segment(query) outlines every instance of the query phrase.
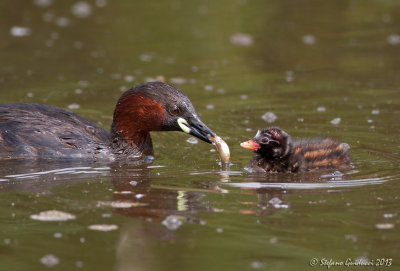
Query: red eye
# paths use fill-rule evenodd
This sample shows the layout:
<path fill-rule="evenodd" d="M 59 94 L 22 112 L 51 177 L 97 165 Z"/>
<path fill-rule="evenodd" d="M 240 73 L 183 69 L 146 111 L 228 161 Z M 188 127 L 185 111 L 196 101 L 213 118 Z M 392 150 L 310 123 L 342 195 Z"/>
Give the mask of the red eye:
<path fill-rule="evenodd" d="M 268 137 L 264 137 L 262 138 L 261 138 L 259 142 L 263 144 L 268 144 L 270 140 Z"/>
<path fill-rule="evenodd" d="M 178 107 L 176 106 L 174 106 L 170 108 L 169 111 L 171 115 L 175 116 L 179 114 L 180 112 Z"/>

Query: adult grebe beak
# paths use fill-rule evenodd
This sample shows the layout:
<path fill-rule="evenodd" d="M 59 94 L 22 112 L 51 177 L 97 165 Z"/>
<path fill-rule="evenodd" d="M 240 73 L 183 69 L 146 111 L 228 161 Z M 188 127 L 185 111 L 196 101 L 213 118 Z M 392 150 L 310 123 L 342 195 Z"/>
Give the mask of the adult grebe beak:
<path fill-rule="evenodd" d="M 182 131 L 186 133 L 194 136 L 206 142 L 212 144 L 212 140 L 211 142 L 208 137 L 212 137 L 212 138 L 216 136 L 216 134 L 203 123 L 198 117 L 194 117 L 187 120 L 181 117 L 177 119 L 177 122 Z"/>

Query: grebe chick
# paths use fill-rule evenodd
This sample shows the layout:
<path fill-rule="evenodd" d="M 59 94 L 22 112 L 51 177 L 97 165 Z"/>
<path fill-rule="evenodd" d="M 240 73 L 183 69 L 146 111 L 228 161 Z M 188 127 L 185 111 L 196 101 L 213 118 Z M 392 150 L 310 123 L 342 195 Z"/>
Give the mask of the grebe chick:
<path fill-rule="evenodd" d="M 289 134 L 277 127 L 270 128 L 259 130 L 253 139 L 240 144 L 242 148 L 253 150 L 256 154 L 247 166 L 257 171 L 274 172 L 299 172 L 323 169 L 335 169 L 342 170 L 350 168 L 351 162 L 348 152 L 349 146 L 345 143 L 340 143 L 330 139 L 321 139 L 301 140 L 293 142 Z"/>
<path fill-rule="evenodd" d="M 154 82 L 134 87 L 123 94 L 116 105 L 110 132 L 83 118 L 69 111 L 47 105 L 23 103 L 0 104 L 0 159 L 15 158 L 71 159 L 102 160 L 122 160 L 130 158 L 134 159 L 153 154 L 153 148 L 150 136 L 150 131 L 182 131 L 198 138 L 208 143 L 217 135 L 201 121 L 188 97 L 175 87 L 161 82 Z"/>

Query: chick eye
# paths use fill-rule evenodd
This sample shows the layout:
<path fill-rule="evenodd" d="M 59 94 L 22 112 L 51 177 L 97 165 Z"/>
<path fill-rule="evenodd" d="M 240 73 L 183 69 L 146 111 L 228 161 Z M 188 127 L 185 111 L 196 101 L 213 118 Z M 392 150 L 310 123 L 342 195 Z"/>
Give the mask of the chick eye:
<path fill-rule="evenodd" d="M 175 105 L 173 106 L 169 109 L 170 114 L 174 116 L 178 115 L 180 112 L 179 108 Z"/>
<path fill-rule="evenodd" d="M 260 139 L 260 143 L 264 144 L 268 144 L 270 140 L 268 137 L 264 137 Z"/>

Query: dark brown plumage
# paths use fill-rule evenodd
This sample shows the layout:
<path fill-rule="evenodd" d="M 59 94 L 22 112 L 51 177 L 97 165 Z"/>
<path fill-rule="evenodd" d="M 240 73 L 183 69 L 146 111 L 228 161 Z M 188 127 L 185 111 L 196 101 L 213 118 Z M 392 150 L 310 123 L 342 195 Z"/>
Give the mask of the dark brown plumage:
<path fill-rule="evenodd" d="M 250 162 L 248 166 L 258 171 L 273 172 L 298 172 L 322 169 L 336 169 L 340 170 L 347 169 L 351 166 L 351 161 L 348 153 L 349 147 L 347 144 L 337 142 L 331 139 L 322 139 L 302 140 L 293 142 L 289 134 L 282 130 L 276 127 L 260 130 L 252 140 L 240 144 L 244 148 L 253 150 L 256 154 Z"/>
<path fill-rule="evenodd" d="M 196 137 L 208 143 L 215 134 L 201 121 L 188 97 L 173 86 L 158 82 L 153 82 L 132 88 L 124 93 L 116 105 L 111 131 L 111 133 L 93 123 L 69 111 L 48 105 L 19 103 L 5 104 L 0 104 L 0 159 L 17 158 L 74 159 L 99 160 L 135 159 L 145 155 L 151 155 L 153 151 L 152 142 L 150 136 L 150 131 L 183 131 Z"/>

